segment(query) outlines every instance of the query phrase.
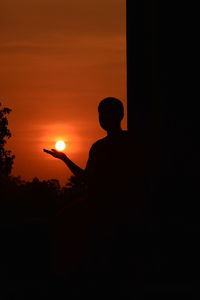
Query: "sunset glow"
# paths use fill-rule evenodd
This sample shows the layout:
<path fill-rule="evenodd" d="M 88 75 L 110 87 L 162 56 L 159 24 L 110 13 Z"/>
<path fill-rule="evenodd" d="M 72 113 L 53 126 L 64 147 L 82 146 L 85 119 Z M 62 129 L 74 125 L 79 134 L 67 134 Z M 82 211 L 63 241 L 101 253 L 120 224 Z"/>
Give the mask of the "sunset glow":
<path fill-rule="evenodd" d="M 63 151 L 66 147 L 66 145 L 64 141 L 57 141 L 55 145 L 56 150 L 61 151 Z"/>
<path fill-rule="evenodd" d="M 56 141 L 65 141 L 67 136 L 66 154 L 81 168 L 85 168 L 91 145 L 106 134 L 99 125 L 97 108 L 100 101 L 106 97 L 111 96 L 121 99 L 126 109 L 126 0 L 120 0 L 47 0 L 32 0 L 28 1 L 18 0 L 1 1 L 0 10 L 0 18 L 1 22 L 0 31 L 1 40 L 0 51 L 0 101 L 2 105 L 12 109 L 9 119 L 9 129 L 13 135 L 6 146 L 15 156 L 12 175 L 21 177 L 26 180 L 31 180 L 35 177 L 44 180 L 56 178 L 64 185 L 71 174 L 66 165 L 45 154 L 42 149 L 48 149 L 55 148 Z M 121 127 L 126 130 L 126 113 Z"/>

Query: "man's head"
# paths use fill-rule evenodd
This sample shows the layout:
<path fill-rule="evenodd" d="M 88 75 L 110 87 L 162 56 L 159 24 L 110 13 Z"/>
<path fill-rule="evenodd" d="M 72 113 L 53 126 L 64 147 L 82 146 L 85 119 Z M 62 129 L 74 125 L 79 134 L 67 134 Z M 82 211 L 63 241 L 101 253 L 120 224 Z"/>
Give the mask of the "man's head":
<path fill-rule="evenodd" d="M 124 116 L 124 108 L 122 103 L 119 99 L 111 97 L 110 97 L 103 99 L 99 104 L 98 108 L 99 116 L 99 122 L 101 126 L 104 130 L 109 131 L 119 128 L 120 128 L 120 124 Z"/>

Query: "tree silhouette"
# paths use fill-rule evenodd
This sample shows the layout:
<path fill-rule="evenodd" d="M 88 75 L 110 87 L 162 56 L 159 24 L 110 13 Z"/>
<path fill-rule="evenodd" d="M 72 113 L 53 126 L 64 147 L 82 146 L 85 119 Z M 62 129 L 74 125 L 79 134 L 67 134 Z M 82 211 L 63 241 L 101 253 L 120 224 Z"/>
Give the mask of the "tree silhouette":
<path fill-rule="evenodd" d="M 0 105 L 0 175 L 4 175 L 6 176 L 10 174 L 12 169 L 12 164 L 13 166 L 15 156 L 11 154 L 11 151 L 5 149 L 5 146 L 7 142 L 7 138 L 8 140 L 11 136 L 11 133 L 9 129 L 8 128 L 8 121 L 7 116 L 11 111 L 11 109 L 6 107 L 2 107 L 1 102 Z"/>

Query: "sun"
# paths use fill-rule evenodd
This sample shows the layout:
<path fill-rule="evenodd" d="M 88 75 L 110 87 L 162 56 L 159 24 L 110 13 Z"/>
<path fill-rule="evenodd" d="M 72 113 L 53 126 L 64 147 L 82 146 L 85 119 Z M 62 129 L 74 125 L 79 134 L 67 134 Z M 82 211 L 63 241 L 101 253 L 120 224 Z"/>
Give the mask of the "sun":
<path fill-rule="evenodd" d="M 64 141 L 59 140 L 59 141 L 56 142 L 55 146 L 56 150 L 61 151 L 63 151 L 66 147 L 66 145 Z"/>

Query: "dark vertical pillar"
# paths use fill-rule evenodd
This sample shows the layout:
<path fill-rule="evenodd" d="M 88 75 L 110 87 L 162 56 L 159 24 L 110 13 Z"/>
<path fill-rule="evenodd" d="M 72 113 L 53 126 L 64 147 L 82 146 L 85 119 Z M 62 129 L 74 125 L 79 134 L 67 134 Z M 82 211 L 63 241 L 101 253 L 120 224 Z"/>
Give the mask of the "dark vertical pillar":
<path fill-rule="evenodd" d="M 147 223 L 149 227 L 148 232 L 154 229 L 159 232 L 159 217 L 155 218 L 158 214 L 157 202 L 159 185 L 159 166 L 160 162 L 159 141 L 160 122 L 159 117 L 159 99 L 160 95 L 159 64 L 159 9 L 157 1 L 135 0 L 126 0 L 127 11 L 127 98 L 128 128 L 129 132 L 133 133 L 132 140 L 134 145 L 135 132 L 137 132 L 142 142 L 141 144 L 143 149 L 142 154 L 142 164 L 144 161 L 144 172 L 142 181 L 143 187 L 141 194 L 145 204 L 143 223 Z M 153 248 L 160 247 L 158 238 L 154 241 L 155 238 L 147 234 L 143 240 L 143 247 L 147 252 L 151 253 Z M 151 266 L 151 257 L 149 263 Z M 157 257 L 157 262 L 160 260 Z M 151 275 L 153 277 L 153 270 Z M 144 260 L 149 256 L 147 255 Z"/>
<path fill-rule="evenodd" d="M 195 282 L 200 277 L 195 277 L 192 265 L 200 264 L 196 240 L 187 239 L 185 233 L 200 232 L 199 209 L 199 190 L 198 177 L 200 166 L 198 142 L 200 129 L 199 122 L 199 110 L 198 106 L 199 92 L 198 75 L 199 65 L 198 30 L 197 22 L 198 18 L 198 8 L 189 3 L 173 3 L 158 1 L 141 1 L 127 0 L 127 96 L 128 118 L 128 129 L 132 131 L 137 130 L 144 134 L 145 158 L 150 167 L 144 175 L 148 177 L 148 182 L 153 183 L 155 178 L 157 183 L 154 187 L 154 192 L 148 194 L 149 199 L 153 199 L 159 219 L 161 233 L 159 241 L 161 250 L 165 256 L 166 268 L 162 275 L 167 289 L 167 283 L 177 282 L 177 277 L 180 283 L 187 283 L 191 276 Z M 160 257 L 160 266 L 163 262 Z"/>
<path fill-rule="evenodd" d="M 159 79 L 159 9 L 157 1 L 148 1 L 126 0 L 127 11 L 127 101 L 128 123 L 128 129 L 131 133 L 137 131 L 143 139 L 145 167 L 145 176 L 151 177 L 151 181 L 155 181 L 157 177 L 159 170 L 159 101 L 160 92 Z"/>
<path fill-rule="evenodd" d="M 158 47 L 158 37 L 157 33 L 159 24 L 158 23 L 158 6 L 155 1 L 144 1 L 127 0 L 127 97 L 128 119 L 128 128 L 131 132 L 134 128 L 143 132 L 150 131 L 156 128 L 158 104 L 159 92 L 159 80 L 158 76 L 159 60 L 158 62 L 159 55 L 157 47 Z"/>

